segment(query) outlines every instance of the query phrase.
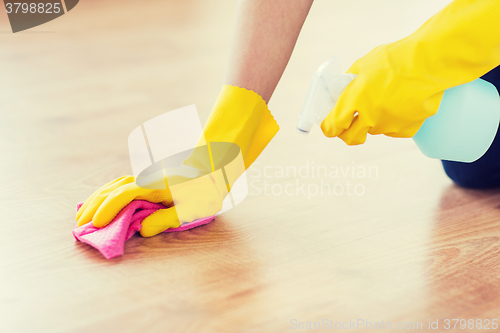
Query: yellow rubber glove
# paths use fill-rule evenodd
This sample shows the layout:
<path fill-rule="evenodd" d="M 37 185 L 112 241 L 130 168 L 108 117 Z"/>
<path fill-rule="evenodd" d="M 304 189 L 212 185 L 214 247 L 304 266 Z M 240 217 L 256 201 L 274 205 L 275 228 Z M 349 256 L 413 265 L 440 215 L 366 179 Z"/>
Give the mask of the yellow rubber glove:
<path fill-rule="evenodd" d="M 348 72 L 358 75 L 343 92 L 336 105 L 322 123 L 321 127 L 324 134 L 329 137 L 337 136 L 350 145 L 365 143 L 367 133 L 374 134 L 383 134 L 394 137 L 413 137 L 426 119 L 436 113 L 445 90 L 477 79 L 500 64 L 500 1 L 484 0 L 455 0 L 425 23 L 411 35 L 394 43 L 379 46 L 354 63 Z"/>
<path fill-rule="evenodd" d="M 204 137 L 180 168 L 160 169 L 162 176 L 156 171 L 144 185 L 141 179 L 140 187 L 133 176 L 122 177 L 101 187 L 88 198 L 77 213 L 76 218 L 80 226 L 92 221 L 95 227 L 105 227 L 131 200 L 144 200 L 163 204 L 170 208 L 159 210 L 147 217 L 142 223 L 141 235 L 145 237 L 153 236 L 167 229 L 177 227 L 182 223 L 213 215 L 221 209 L 223 200 L 231 186 L 244 170 L 250 166 L 277 132 L 279 128 L 263 99 L 255 92 L 234 86 L 224 85 L 203 131 Z M 227 167 L 228 160 L 238 160 L 235 155 L 239 156 L 241 163 L 233 162 Z M 225 175 L 220 171 L 224 165 Z M 234 146 L 238 149 L 235 154 Z M 209 145 L 202 145 L 206 141 Z"/>

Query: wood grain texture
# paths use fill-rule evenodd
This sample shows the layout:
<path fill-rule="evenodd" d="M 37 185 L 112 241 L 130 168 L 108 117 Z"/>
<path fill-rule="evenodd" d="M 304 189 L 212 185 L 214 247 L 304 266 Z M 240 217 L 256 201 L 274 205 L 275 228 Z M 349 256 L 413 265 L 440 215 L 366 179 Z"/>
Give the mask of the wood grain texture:
<path fill-rule="evenodd" d="M 214 223 L 182 233 L 145 238 L 134 236 L 126 245 L 126 255 L 107 261 L 94 249 L 73 239 L 75 206 L 103 183 L 130 172 L 126 137 L 138 124 L 167 111 L 195 103 L 204 122 L 221 86 L 236 2 L 232 1 L 83 1 L 68 14 L 43 26 L 18 34 L 10 34 L 6 14 L 0 10 L 0 154 L 0 221 L 0 332 L 292 332 L 291 319 L 300 322 L 331 320 L 338 322 L 360 319 L 376 322 L 422 322 L 426 332 L 429 319 L 439 321 L 442 332 L 444 319 L 500 318 L 500 231 L 499 190 L 477 191 L 456 188 L 445 175 L 438 161 L 425 158 L 411 140 L 370 137 L 364 146 L 348 147 L 338 140 L 327 140 L 316 131 L 306 138 L 295 134 L 295 121 L 315 69 L 334 53 L 341 57 L 344 67 L 377 45 L 406 36 L 449 1 L 402 2 L 395 0 L 315 1 L 293 56 L 269 106 L 282 129 L 249 172 L 250 194 L 241 205 L 217 218 Z M 340 176 L 312 177 L 313 167 L 338 167 Z M 346 190 L 342 195 L 311 194 L 325 184 Z M 305 170 L 308 165 L 311 175 L 300 177 L 279 170 Z M 348 183 L 362 191 L 363 195 L 347 194 Z M 364 177 L 357 171 L 372 167 L 373 173 Z M 366 332 L 371 329 L 361 327 L 349 331 Z M 480 331 L 469 328 L 458 332 Z"/>

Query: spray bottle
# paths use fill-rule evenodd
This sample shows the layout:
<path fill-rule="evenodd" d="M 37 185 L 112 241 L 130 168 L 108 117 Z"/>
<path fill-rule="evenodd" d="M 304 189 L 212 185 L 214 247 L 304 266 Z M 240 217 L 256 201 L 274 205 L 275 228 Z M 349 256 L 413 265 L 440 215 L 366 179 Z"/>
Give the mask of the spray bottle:
<path fill-rule="evenodd" d="M 494 85 L 481 79 L 477 79 L 471 82 L 451 88 L 446 90 L 436 114 L 427 119 L 413 138 L 422 153 L 431 158 L 463 162 L 472 162 L 480 158 L 487 151 L 494 139 L 500 122 L 500 100 L 498 92 Z M 341 94 L 350 82 L 355 79 L 356 74 L 342 74 L 337 57 L 332 57 L 320 66 L 313 77 L 305 102 L 297 123 L 297 131 L 307 135 L 311 130 L 314 124 L 320 125 L 323 120 L 333 108 Z"/>

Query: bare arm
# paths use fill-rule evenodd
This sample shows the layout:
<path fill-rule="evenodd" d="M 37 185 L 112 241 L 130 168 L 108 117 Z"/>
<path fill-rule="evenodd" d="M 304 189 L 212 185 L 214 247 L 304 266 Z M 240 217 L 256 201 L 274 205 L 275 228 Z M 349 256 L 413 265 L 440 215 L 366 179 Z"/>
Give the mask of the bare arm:
<path fill-rule="evenodd" d="M 224 83 L 252 90 L 262 96 L 266 103 L 268 103 L 283 73 L 291 55 L 301 29 L 314 0 L 239 0 L 237 9 L 235 31 Z"/>

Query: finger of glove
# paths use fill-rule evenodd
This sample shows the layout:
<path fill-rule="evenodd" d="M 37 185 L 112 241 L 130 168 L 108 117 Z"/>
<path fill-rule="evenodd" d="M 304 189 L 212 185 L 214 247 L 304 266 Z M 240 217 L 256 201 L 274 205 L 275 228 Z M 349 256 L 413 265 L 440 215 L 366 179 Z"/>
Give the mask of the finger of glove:
<path fill-rule="evenodd" d="M 110 194 L 106 197 L 104 201 L 100 204 L 92 219 L 93 225 L 98 228 L 104 227 L 110 223 L 122 209 L 126 206 L 137 197 L 143 195 L 145 191 L 152 191 L 138 187 L 134 182 L 122 186 L 116 189 Z"/>
<path fill-rule="evenodd" d="M 321 124 L 321 128 L 325 136 L 330 137 L 335 137 L 351 126 L 351 125 L 354 120 L 354 116 L 357 111 L 356 106 L 356 101 L 359 89 L 356 83 L 358 79 L 354 79 L 346 88 L 342 94 L 334 107 Z"/>
<path fill-rule="evenodd" d="M 360 60 L 356 60 L 346 72 L 347 73 L 355 74 L 359 74 Z"/>
<path fill-rule="evenodd" d="M 172 208 L 161 209 L 150 215 L 142 221 L 141 225 L 142 225 L 140 232 L 143 237 L 151 237 L 156 235 L 168 229 L 172 228 L 176 228 L 180 226 L 179 220 L 177 214 L 175 207 L 170 207 Z"/>
<path fill-rule="evenodd" d="M 408 127 L 402 130 L 396 132 L 384 133 L 387 136 L 397 138 L 409 138 L 414 136 L 418 131 L 424 122 L 426 120 L 423 120 Z"/>
<path fill-rule="evenodd" d="M 85 202 L 78 211 L 76 215 L 77 223 L 78 226 L 81 226 L 91 221 L 95 213 L 101 204 L 107 197 L 107 196 L 118 188 L 127 184 L 134 182 L 134 176 L 124 176 L 126 177 L 121 177 L 105 185 L 93 193 Z"/>
<path fill-rule="evenodd" d="M 117 182 L 123 179 L 128 176 L 124 176 L 113 180 L 107 183 L 96 190 L 88 197 L 77 212 L 76 215 L 76 220 L 78 220 L 90 203 L 94 198 L 96 196 L 108 187 Z"/>
<path fill-rule="evenodd" d="M 361 116 L 356 116 L 350 127 L 337 136 L 349 145 L 357 145 L 362 144 L 366 141 L 366 137 L 368 132 L 370 128 L 366 123 Z"/>

